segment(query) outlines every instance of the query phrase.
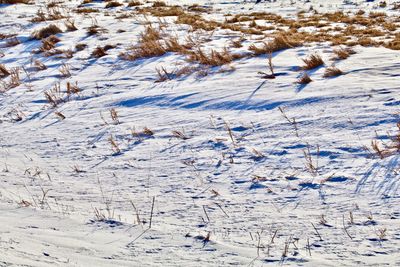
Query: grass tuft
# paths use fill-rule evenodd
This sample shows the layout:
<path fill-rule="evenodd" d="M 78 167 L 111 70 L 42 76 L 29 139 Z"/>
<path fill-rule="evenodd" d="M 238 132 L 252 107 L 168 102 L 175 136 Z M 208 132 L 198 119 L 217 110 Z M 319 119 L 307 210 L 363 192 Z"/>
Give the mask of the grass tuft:
<path fill-rule="evenodd" d="M 305 64 L 301 69 L 308 70 L 314 69 L 321 66 L 324 65 L 324 61 L 322 59 L 320 55 L 316 54 L 313 54 L 308 57 L 309 58 L 302 59 Z"/>

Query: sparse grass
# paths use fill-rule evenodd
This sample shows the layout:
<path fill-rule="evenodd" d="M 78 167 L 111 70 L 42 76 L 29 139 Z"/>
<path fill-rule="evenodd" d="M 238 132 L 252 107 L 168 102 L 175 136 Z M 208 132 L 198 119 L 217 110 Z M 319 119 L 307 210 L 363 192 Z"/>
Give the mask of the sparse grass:
<path fill-rule="evenodd" d="M 88 26 L 87 33 L 89 36 L 93 35 L 97 35 L 102 33 L 106 33 L 107 31 L 107 30 L 95 24 L 94 24 L 89 27 Z"/>
<path fill-rule="evenodd" d="M 114 124 L 118 125 L 116 124 L 120 124 L 118 113 L 115 108 L 111 108 L 110 110 L 110 114 L 111 118 L 114 123 Z"/>
<path fill-rule="evenodd" d="M 179 139 L 186 140 L 190 138 L 183 132 L 178 130 L 174 130 L 171 132 L 174 137 Z"/>
<path fill-rule="evenodd" d="M 57 36 L 53 35 L 50 36 L 44 39 L 42 39 L 42 44 L 39 50 L 41 52 L 45 52 L 51 50 L 55 48 L 55 44 L 61 41 Z"/>
<path fill-rule="evenodd" d="M 20 69 L 19 67 L 15 67 L 10 70 L 10 81 L 8 83 L 8 87 L 9 89 L 14 88 L 20 85 L 21 83 L 20 77 L 19 72 L 20 74 Z"/>
<path fill-rule="evenodd" d="M 49 25 L 34 32 L 33 31 L 32 37 L 39 40 L 42 39 L 46 38 L 52 35 L 55 35 L 59 33 L 62 33 L 62 31 L 59 27 L 54 24 L 51 24 Z"/>
<path fill-rule="evenodd" d="M 327 78 L 330 77 L 336 77 L 342 75 L 343 73 L 340 69 L 334 66 L 333 66 L 326 68 L 326 69 L 324 73 L 323 77 Z"/>
<path fill-rule="evenodd" d="M 155 7 L 166 7 L 167 6 L 165 2 L 163 1 L 154 1 L 152 6 Z"/>
<path fill-rule="evenodd" d="M 142 5 L 142 3 L 138 1 L 129 1 L 128 5 L 126 6 L 131 7 L 133 7 Z"/>
<path fill-rule="evenodd" d="M 0 64 L 0 78 L 3 78 L 9 76 L 11 74 L 9 70 L 8 70 L 4 64 Z"/>
<path fill-rule="evenodd" d="M 81 14 L 97 13 L 99 12 L 99 10 L 94 8 L 84 7 L 86 8 L 79 8 L 74 10 L 76 13 Z"/>
<path fill-rule="evenodd" d="M 300 84 L 304 85 L 309 83 L 313 81 L 312 80 L 309 75 L 305 72 L 297 81 L 298 84 Z"/>
<path fill-rule="evenodd" d="M 57 107 L 60 103 L 64 102 L 64 95 L 61 90 L 61 87 L 59 83 L 56 83 L 53 87 L 53 88 L 45 92 L 44 93 L 45 97 L 47 101 L 53 108 Z"/>
<path fill-rule="evenodd" d="M 55 20 L 59 20 L 67 17 L 66 15 L 62 13 L 62 9 L 59 8 L 55 6 L 56 7 L 51 7 L 47 6 L 45 9 L 41 8 L 36 12 L 36 16 L 31 19 L 31 22 L 41 22 Z"/>
<path fill-rule="evenodd" d="M 167 50 L 160 41 L 161 37 L 161 32 L 153 27 L 154 26 L 150 25 L 146 27 L 144 32 L 140 36 L 139 43 L 135 46 L 131 47 L 128 51 L 123 53 L 120 55 L 123 59 L 130 60 L 135 60 L 143 58 L 155 57 L 164 55 L 167 51 Z"/>
<path fill-rule="evenodd" d="M 74 20 L 70 19 L 67 19 L 64 23 L 64 24 L 67 29 L 67 31 L 74 31 L 78 30 L 78 29 L 75 24 Z"/>
<path fill-rule="evenodd" d="M 111 148 L 113 152 L 113 154 L 120 154 L 121 152 L 121 150 L 118 144 L 112 135 L 111 134 L 108 140 L 111 146 Z"/>
<path fill-rule="evenodd" d="M 324 61 L 322 59 L 320 55 L 316 54 L 312 54 L 307 58 L 302 59 L 305 64 L 301 69 L 308 70 L 314 69 L 323 65 L 324 65 Z"/>
<path fill-rule="evenodd" d="M 357 53 L 351 48 L 347 47 L 345 48 L 341 47 L 337 49 L 332 50 L 335 55 L 336 56 L 332 59 L 338 60 L 341 60 L 346 59 L 351 55 Z"/>
<path fill-rule="evenodd" d="M 0 0 L 0 4 L 30 4 L 31 2 L 31 0 Z"/>
<path fill-rule="evenodd" d="M 83 43 L 79 43 L 75 45 L 75 49 L 76 51 L 80 51 L 84 50 L 87 46 L 88 45 Z"/>
<path fill-rule="evenodd" d="M 102 47 L 98 46 L 98 48 L 97 46 L 91 54 L 91 56 L 95 58 L 99 58 L 104 56 L 107 55 L 106 50 Z"/>
<path fill-rule="evenodd" d="M 117 1 L 111 1 L 107 3 L 105 7 L 106 8 L 112 8 L 122 6 L 123 4 Z"/>
<path fill-rule="evenodd" d="M 393 135 L 389 136 L 391 142 L 387 143 L 379 142 L 377 140 L 373 140 L 371 141 L 371 145 L 372 149 L 375 153 L 377 155 L 382 159 L 393 155 L 400 152 L 400 122 L 398 122 L 397 125 L 397 132 Z"/>
<path fill-rule="evenodd" d="M 167 71 L 167 69 L 165 67 L 157 68 L 156 69 L 158 76 L 156 82 L 163 82 L 168 80 L 172 80 L 186 75 L 189 75 L 198 70 L 199 68 L 191 66 L 184 66 L 184 67 L 171 71 Z"/>
<path fill-rule="evenodd" d="M 68 64 L 63 63 L 59 69 L 59 71 L 62 77 L 67 78 L 65 77 L 69 77 L 71 76 L 70 67 Z"/>
<path fill-rule="evenodd" d="M 34 62 L 34 66 L 37 71 L 43 70 L 47 69 L 46 65 L 39 60 L 35 60 Z"/>
<path fill-rule="evenodd" d="M 193 62 L 197 62 L 203 65 L 214 66 L 221 66 L 230 63 L 235 59 L 238 59 L 244 56 L 237 54 L 233 54 L 226 48 L 219 52 L 213 49 L 208 53 L 207 54 L 200 48 L 199 48 L 194 51 L 191 51 L 188 57 L 188 61 Z"/>

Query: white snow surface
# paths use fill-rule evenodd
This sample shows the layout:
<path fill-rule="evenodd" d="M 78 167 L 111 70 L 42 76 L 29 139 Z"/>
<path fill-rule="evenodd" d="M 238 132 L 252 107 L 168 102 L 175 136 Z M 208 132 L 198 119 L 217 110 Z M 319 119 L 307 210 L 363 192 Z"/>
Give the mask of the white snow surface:
<path fill-rule="evenodd" d="M 73 49 L 78 42 L 89 46 L 69 59 L 30 53 L 40 46 L 40 41 L 28 39 L 33 31 L 54 22 L 31 23 L 30 19 L 44 3 L 38 0 L 35 5 L 0 5 L 0 33 L 16 33 L 22 44 L 4 48 L 5 41 L 0 41 L 1 63 L 9 67 L 25 67 L 27 72 L 21 71 L 22 85 L 0 94 L 0 266 L 309 266 L 400 266 L 399 155 L 394 155 L 381 159 L 367 151 L 375 137 L 384 140 L 397 131 L 399 96 L 399 52 L 380 47 L 355 47 L 356 54 L 335 63 L 345 75 L 328 79 L 323 77 L 325 66 L 311 72 L 312 82 L 306 86 L 295 85 L 303 57 L 318 51 L 328 65 L 332 64 L 333 48 L 327 44 L 317 44 L 290 49 L 274 54 L 273 62 L 278 78 L 264 81 L 257 72 L 268 70 L 266 56 L 239 59 L 232 63 L 233 71 L 220 72 L 218 67 L 209 76 L 201 77 L 194 74 L 181 78 L 158 83 L 156 68 L 174 69 L 185 63 L 183 57 L 169 52 L 165 56 L 131 61 L 120 60 L 119 53 L 136 42 L 143 29 L 143 18 L 119 20 L 105 13 L 74 18 L 79 31 L 60 33 L 57 49 Z M 165 1 L 170 4 L 199 4 L 213 7 L 215 11 L 207 15 L 222 18 L 223 14 L 268 10 L 288 17 L 312 6 L 322 12 L 341 10 L 395 11 L 377 7 L 377 1 L 283 1 L 256 3 L 239 1 Z M 68 81 L 79 86 L 82 92 L 53 109 L 47 102 L 44 93 L 59 82 L 63 89 Z M 90 58 L 90 53 L 97 45 L 116 44 L 105 56 L 98 59 Z M 86 31 L 94 19 L 109 31 L 99 36 L 87 36 Z M 219 30 L 213 34 L 213 45 L 220 48 L 232 37 Z M 39 59 L 49 68 L 38 72 L 30 70 L 32 59 Z M 139 132 L 145 127 L 152 129 L 154 136 L 132 136 L 132 128 Z M 71 77 L 62 79 L 59 70 L 63 63 L 70 65 Z M 187 26 L 171 25 L 181 38 L 187 33 Z M 118 113 L 119 124 L 113 123 L 109 113 L 113 107 Z M 114 154 L 109 139 L 111 135 L 122 152 Z M 307 168 L 308 153 L 317 169 L 314 173 Z M 16 121 L 9 116 L 15 110 L 22 114 L 22 120 Z M 290 119 L 296 121 L 297 133 L 279 109 Z M 173 131 L 184 133 L 186 139 L 175 138 Z M 78 2 L 65 0 L 65 5 L 75 7 Z M 89 4 L 100 8 L 105 4 L 100 1 Z M 64 115 L 64 121 L 55 115 L 56 110 Z M 102 219 L 96 218 L 96 211 L 106 216 Z"/>

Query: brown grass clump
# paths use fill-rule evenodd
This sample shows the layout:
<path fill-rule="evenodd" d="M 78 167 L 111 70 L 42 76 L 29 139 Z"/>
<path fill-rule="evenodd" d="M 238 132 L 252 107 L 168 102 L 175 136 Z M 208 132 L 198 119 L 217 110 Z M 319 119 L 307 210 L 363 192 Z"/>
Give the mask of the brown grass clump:
<path fill-rule="evenodd" d="M 94 24 L 89 27 L 88 26 L 87 33 L 89 36 L 93 35 L 97 35 L 102 33 L 106 33 L 107 31 L 107 30 L 99 26 Z"/>
<path fill-rule="evenodd" d="M 148 9 L 148 12 L 152 15 L 158 17 L 174 16 L 178 16 L 183 14 L 185 13 L 183 9 L 181 7 L 177 6 L 172 6 L 172 7 L 154 8 Z"/>
<path fill-rule="evenodd" d="M 309 56 L 309 58 L 302 59 L 305 64 L 302 68 L 302 69 L 306 70 L 310 70 L 321 66 L 324 65 L 324 61 L 322 59 L 320 55 L 316 54 L 313 54 Z"/>
<path fill-rule="evenodd" d="M 163 1 L 154 1 L 152 6 L 155 7 L 163 7 L 167 6 L 165 2 Z"/>
<path fill-rule="evenodd" d="M 334 66 L 330 66 L 332 67 L 328 67 L 325 71 L 323 77 L 327 78 L 330 77 L 336 77 L 342 75 L 343 73 L 340 69 Z"/>
<path fill-rule="evenodd" d="M 271 47 L 266 43 L 262 43 L 264 44 L 260 47 L 261 46 L 256 46 L 255 44 L 251 44 L 248 49 L 256 56 L 266 54 L 271 52 Z"/>
<path fill-rule="evenodd" d="M 297 81 L 296 83 L 301 84 L 307 84 L 311 82 L 312 82 L 312 80 L 309 75 L 305 72 Z"/>
<path fill-rule="evenodd" d="M 59 38 L 54 35 L 52 35 L 44 39 L 42 39 L 42 45 L 40 49 L 38 50 L 41 52 L 45 52 L 55 48 L 55 44 L 61 41 Z"/>
<path fill-rule="evenodd" d="M 62 31 L 60 28 L 53 24 L 51 24 L 41 29 L 34 32 L 33 31 L 32 37 L 39 40 L 45 38 L 50 37 L 48 36 L 54 35 L 60 33 L 62 33 Z"/>
<path fill-rule="evenodd" d="M 163 46 L 160 41 L 156 40 L 157 41 L 149 41 L 144 43 L 140 43 L 140 44 L 134 47 L 132 47 L 128 53 L 122 53 L 121 56 L 123 59 L 130 60 L 136 60 L 142 58 L 156 57 L 164 55 L 166 53 L 166 49 Z"/>
<path fill-rule="evenodd" d="M 6 77 L 10 75 L 10 73 L 4 64 L 0 64 L 0 78 L 2 78 Z"/>
<path fill-rule="evenodd" d="M 117 1 L 111 1 L 107 3 L 105 7 L 106 8 L 112 8 L 122 6 L 123 4 Z"/>
<path fill-rule="evenodd" d="M 296 36 L 292 34 L 288 33 L 282 33 L 277 35 L 274 39 L 267 44 L 270 52 L 274 52 L 291 48 L 299 46 L 302 44 L 302 41 Z"/>
<path fill-rule="evenodd" d="M 96 47 L 94 51 L 91 54 L 91 56 L 95 58 L 99 58 L 104 56 L 107 55 L 106 51 L 103 47 L 97 46 L 99 47 Z"/>
<path fill-rule="evenodd" d="M 163 45 L 160 40 L 161 39 L 161 35 L 160 31 L 156 29 L 151 25 L 148 25 L 145 30 L 140 36 L 139 44 L 129 49 L 129 51 L 121 54 L 121 58 L 128 60 L 136 60 L 142 58 L 155 57 L 164 55 L 167 51 Z"/>
<path fill-rule="evenodd" d="M 215 66 L 221 66 L 232 62 L 236 57 L 225 48 L 223 51 L 219 52 L 212 49 L 210 53 L 208 55 L 205 53 L 199 48 L 197 50 L 190 53 L 189 56 L 188 60 L 193 62 L 194 61 L 204 65 Z"/>
<path fill-rule="evenodd" d="M 69 77 L 71 76 L 70 67 L 68 64 L 63 63 L 59 69 L 59 71 L 62 77 Z"/>
<path fill-rule="evenodd" d="M 400 122 L 398 122 L 397 125 L 397 132 L 395 135 L 389 136 L 391 140 L 391 142 L 389 143 L 385 143 L 379 144 L 377 140 L 373 140 L 371 143 L 371 146 L 374 152 L 382 159 L 393 155 L 400 152 Z"/>
<path fill-rule="evenodd" d="M 93 56 L 91 57 L 99 58 L 104 56 L 107 55 L 107 51 L 116 47 L 115 45 L 106 45 L 103 47 L 99 46 L 93 51 L 91 55 Z"/>
<path fill-rule="evenodd" d="M 34 62 L 34 66 L 37 71 L 43 70 L 47 69 L 46 65 L 39 60 L 35 60 Z"/>
<path fill-rule="evenodd" d="M 142 5 L 142 3 L 138 1 L 131 1 L 128 3 L 128 7 L 131 7 L 138 6 Z"/>
<path fill-rule="evenodd" d="M 75 9 L 74 11 L 79 14 L 82 14 L 95 13 L 99 12 L 99 10 L 94 8 L 77 8 L 79 9 Z"/>
<path fill-rule="evenodd" d="M 334 49 L 333 52 L 335 55 L 336 56 L 332 59 L 338 60 L 341 60 L 346 59 L 351 55 L 356 53 L 353 49 L 349 47 L 344 48 L 340 47 L 342 48 Z"/>
<path fill-rule="evenodd" d="M 189 66 L 184 66 L 183 68 L 177 69 L 173 71 L 167 71 L 165 67 L 157 68 L 156 69 L 158 76 L 158 77 L 155 82 L 164 82 L 164 81 L 176 79 L 183 76 L 189 75 L 193 73 L 199 69 L 200 68 Z"/>
<path fill-rule="evenodd" d="M 31 1 L 29 0 L 0 0 L 0 4 L 30 4 Z"/>
<path fill-rule="evenodd" d="M 75 26 L 75 24 L 74 20 L 68 19 L 64 22 L 64 24 L 67 29 L 67 31 L 75 31 L 79 29 Z"/>
<path fill-rule="evenodd" d="M 83 43 L 79 43 L 75 45 L 75 49 L 76 51 L 80 51 L 84 50 L 87 46 L 88 45 Z"/>
<path fill-rule="evenodd" d="M 396 50 L 400 50 L 400 34 L 397 34 L 394 39 L 385 43 L 384 46 L 389 49 Z"/>
<path fill-rule="evenodd" d="M 219 23 L 214 21 L 210 21 L 206 20 L 203 18 L 201 16 L 187 13 L 182 13 L 184 14 L 179 15 L 176 22 L 178 24 L 186 24 L 191 26 L 193 30 L 196 30 L 201 29 L 206 31 L 210 31 L 214 30 L 222 24 Z"/>
<path fill-rule="evenodd" d="M 20 85 L 21 83 L 19 73 L 20 73 L 20 69 L 19 67 L 15 67 L 10 70 L 10 80 L 7 85 L 8 89 L 14 88 Z"/>
<path fill-rule="evenodd" d="M 54 85 L 53 88 L 45 92 L 44 93 L 45 97 L 47 101 L 53 108 L 57 107 L 60 103 L 64 102 L 64 95 L 61 90 L 61 87 L 59 83 L 58 83 Z"/>
<path fill-rule="evenodd" d="M 48 7 L 45 9 L 40 8 L 36 13 L 36 16 L 31 19 L 31 22 L 41 22 L 51 20 L 59 20 L 67 17 L 66 16 L 66 15 L 62 13 L 62 9 L 55 7 L 49 8 L 51 7 Z"/>
<path fill-rule="evenodd" d="M 177 37 L 169 37 L 169 38 L 164 40 L 166 49 L 169 52 L 175 52 L 181 54 L 187 54 L 191 51 L 187 51 L 190 49 L 195 45 L 191 42 L 188 42 L 184 44 L 180 44 L 180 43 Z"/>

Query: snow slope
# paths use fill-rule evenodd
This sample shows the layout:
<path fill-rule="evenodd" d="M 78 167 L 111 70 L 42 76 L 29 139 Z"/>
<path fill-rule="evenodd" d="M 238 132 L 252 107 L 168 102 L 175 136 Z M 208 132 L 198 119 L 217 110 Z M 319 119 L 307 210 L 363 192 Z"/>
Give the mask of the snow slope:
<path fill-rule="evenodd" d="M 40 46 L 40 41 L 29 40 L 30 33 L 50 23 L 33 23 L 29 21 L 43 2 L 33 6 L 17 5 L 0 5 L 0 33 L 17 33 L 22 43 L 12 47 L 3 47 L 0 62 L 10 68 L 24 65 L 27 71 L 21 71 L 22 84 L 0 94 L 0 209 L 0 266 L 225 266 L 229 265 L 356 266 L 400 266 L 400 216 L 398 154 L 380 160 L 365 149 L 376 136 L 385 141 L 397 130 L 399 94 L 399 52 L 380 47 L 355 47 L 356 54 L 334 64 L 345 73 L 337 78 L 323 78 L 325 66 L 309 72 L 313 81 L 307 85 L 296 85 L 303 57 L 318 52 L 327 66 L 333 63 L 333 48 L 325 43 L 297 47 L 274 54 L 273 61 L 276 79 L 264 80 L 258 72 L 268 71 L 266 56 L 239 59 L 228 66 L 212 68 L 206 77 L 195 74 L 158 83 L 156 68 L 174 69 L 186 63 L 182 56 L 172 53 L 163 56 L 131 61 L 120 60 L 119 54 L 136 41 L 143 30 L 143 17 L 119 21 L 107 12 L 92 16 L 75 16 L 78 31 L 60 33 L 59 49 L 73 49 L 77 43 L 85 43 L 88 47 L 71 58 L 48 57 L 30 52 Z M 341 9 L 356 11 L 360 9 L 383 10 L 376 3 L 331 1 L 314 1 L 292 4 L 288 1 L 260 4 L 223 1 L 201 1 L 205 5 L 213 5 L 214 11 L 209 17 L 222 18 L 225 13 L 237 13 L 267 9 L 287 17 L 311 5 L 323 12 Z M 44 94 L 58 82 L 63 89 L 68 81 L 79 86 L 82 92 L 53 109 L 47 102 Z M 222 48 L 233 36 L 217 30 L 207 45 Z M 97 59 L 90 56 L 95 46 L 117 44 L 106 56 Z M 99 36 L 87 36 L 86 30 L 94 20 L 109 31 Z M 48 68 L 40 72 L 32 71 L 32 58 L 41 60 Z M 171 24 L 169 29 L 184 37 L 188 27 Z M 63 63 L 68 64 L 72 77 L 61 77 L 59 70 Z M 114 123 L 110 114 L 112 107 L 117 111 L 119 123 Z M 145 128 L 151 129 L 155 135 L 133 134 Z M 189 4 L 200 1 L 166 1 L 171 4 Z M 114 153 L 110 138 L 116 142 L 121 153 Z M 66 1 L 65 6 L 76 7 L 76 1 Z M 91 6 L 102 7 L 104 3 L 95 1 Z M 66 116 L 62 121 L 56 111 Z M 14 120 L 17 113 L 22 120 Z"/>

